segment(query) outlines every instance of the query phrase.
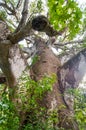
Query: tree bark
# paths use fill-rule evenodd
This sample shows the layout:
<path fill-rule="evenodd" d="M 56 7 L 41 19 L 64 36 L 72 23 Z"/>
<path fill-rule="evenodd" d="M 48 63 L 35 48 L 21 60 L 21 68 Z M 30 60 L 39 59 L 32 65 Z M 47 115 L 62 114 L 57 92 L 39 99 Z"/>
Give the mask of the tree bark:
<path fill-rule="evenodd" d="M 52 87 L 52 91 L 50 92 L 45 93 L 43 97 L 43 100 L 40 102 L 41 106 L 45 107 L 47 110 L 47 114 L 49 110 L 52 110 L 53 111 L 57 109 L 59 117 L 59 123 L 55 124 L 56 125 L 60 127 L 60 128 L 62 127 L 68 130 L 70 129 L 73 130 L 78 130 L 78 126 L 76 122 L 73 118 L 73 114 L 74 114 L 72 110 L 70 110 L 68 105 L 67 104 L 64 99 L 63 94 L 60 90 L 60 87 L 58 81 L 58 76 L 57 76 L 57 80 L 53 86 Z M 58 69 L 61 64 L 60 65 L 60 60 L 55 56 L 49 47 L 48 48 L 43 40 L 42 42 L 39 38 L 39 40 L 37 40 L 37 47 L 39 60 L 32 66 L 31 75 L 32 78 L 36 81 L 40 80 L 44 75 L 50 75 L 50 77 L 53 73 L 57 75 L 57 72 Z M 63 106 L 65 107 L 62 107 Z"/>
<path fill-rule="evenodd" d="M 5 22 L 1 21 L 0 25 L 0 29 L 2 30 L 0 33 L 0 67 L 2 70 L 5 76 L 6 76 L 7 82 L 8 85 L 11 90 L 12 91 L 9 91 L 13 93 L 10 93 L 10 98 L 14 98 L 16 86 L 19 78 L 24 70 L 25 70 L 26 66 L 26 62 L 22 53 L 18 45 L 19 44 L 12 44 L 10 40 L 7 40 L 7 36 L 9 31 Z"/>
<path fill-rule="evenodd" d="M 86 72 L 85 65 L 86 67 L 86 48 L 82 50 L 74 56 L 69 60 L 62 66 L 60 67 L 58 73 L 60 88 L 62 92 L 63 92 L 70 88 L 77 88 L 79 84 Z"/>

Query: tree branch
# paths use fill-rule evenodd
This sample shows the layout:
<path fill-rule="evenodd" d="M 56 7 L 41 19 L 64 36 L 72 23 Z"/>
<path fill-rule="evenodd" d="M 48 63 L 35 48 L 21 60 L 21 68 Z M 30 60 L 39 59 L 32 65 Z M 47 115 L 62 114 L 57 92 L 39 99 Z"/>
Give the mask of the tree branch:
<path fill-rule="evenodd" d="M 22 13 L 22 17 L 20 22 L 16 30 L 16 32 L 23 26 L 25 25 L 27 19 L 28 13 L 28 6 L 29 0 L 25 0 L 23 9 Z"/>
<path fill-rule="evenodd" d="M 6 10 L 7 14 L 15 16 L 15 17 L 17 20 L 18 22 L 18 18 L 16 14 L 16 10 L 13 4 L 11 3 L 10 2 L 11 6 L 10 8 L 7 3 L 5 2 L 7 1 L 3 1 L 6 3 L 0 3 L 0 7 L 1 6 Z M 8 11 L 9 11 L 9 12 L 8 13 Z"/>
<path fill-rule="evenodd" d="M 0 66 L 3 72 L 7 79 L 8 83 L 8 84 L 10 87 L 14 87 L 15 86 L 17 82 L 19 77 L 20 77 L 22 73 L 25 69 L 27 65 L 27 64 L 21 51 L 18 45 L 12 45 L 10 41 L 8 40 L 4 40 L 0 42 L 0 49 L 1 47 L 0 54 Z"/>
<path fill-rule="evenodd" d="M 0 7 L 1 6 L 5 8 L 11 12 L 13 14 L 14 14 L 14 10 L 10 7 L 6 4 L 8 3 L 0 3 Z"/>
<path fill-rule="evenodd" d="M 66 45 L 79 43 L 83 43 L 85 40 L 84 39 L 82 40 L 70 41 L 69 42 L 61 43 L 54 43 L 55 46 L 62 46 Z"/>
<path fill-rule="evenodd" d="M 13 44 L 15 44 L 22 40 L 28 35 L 29 35 L 30 32 L 32 28 L 32 20 L 31 20 L 29 21 L 28 21 L 26 25 L 21 28 L 18 32 L 8 35 L 8 38 L 6 39 L 10 40 Z"/>
<path fill-rule="evenodd" d="M 27 36 L 28 36 L 31 30 L 32 29 L 33 29 L 40 32 L 45 32 L 47 35 L 52 37 L 56 35 L 62 35 L 67 28 L 62 29 L 64 30 L 57 31 L 53 29 L 49 23 L 48 19 L 44 16 L 42 15 L 38 16 L 34 18 L 31 18 L 31 19 L 27 21 L 26 25 L 23 25 L 18 32 L 14 32 L 14 33 L 8 36 L 8 39 L 12 41 L 11 42 L 15 44 L 16 43 L 22 40 Z"/>
<path fill-rule="evenodd" d="M 53 28 L 50 24 L 47 18 L 48 17 L 46 17 L 42 15 L 38 16 L 36 16 L 32 21 L 32 28 L 37 31 L 44 32 L 49 36 L 53 37 L 51 36 L 62 35 L 64 33 L 67 28 L 66 26 L 64 29 L 63 29 L 59 31 L 53 29 Z"/>
<path fill-rule="evenodd" d="M 22 0 L 18 0 L 18 2 L 16 6 L 16 9 L 18 9 L 21 5 L 23 1 Z"/>

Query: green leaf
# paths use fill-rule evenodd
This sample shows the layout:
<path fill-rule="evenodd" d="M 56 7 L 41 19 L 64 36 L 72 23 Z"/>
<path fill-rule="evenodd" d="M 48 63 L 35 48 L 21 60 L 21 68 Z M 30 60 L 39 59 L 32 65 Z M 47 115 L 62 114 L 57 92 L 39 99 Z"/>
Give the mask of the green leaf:
<path fill-rule="evenodd" d="M 73 0 L 69 0 L 66 2 L 63 0 L 48 0 L 47 4 L 49 9 L 49 17 L 50 21 L 54 28 L 55 29 L 60 30 L 65 27 L 68 27 L 69 33 L 69 35 L 70 33 L 69 38 L 72 39 L 77 35 L 75 34 L 79 33 L 80 29 L 80 25 L 82 24 L 81 20 L 82 16 L 82 12 L 80 8 L 79 8 L 77 3 Z"/>

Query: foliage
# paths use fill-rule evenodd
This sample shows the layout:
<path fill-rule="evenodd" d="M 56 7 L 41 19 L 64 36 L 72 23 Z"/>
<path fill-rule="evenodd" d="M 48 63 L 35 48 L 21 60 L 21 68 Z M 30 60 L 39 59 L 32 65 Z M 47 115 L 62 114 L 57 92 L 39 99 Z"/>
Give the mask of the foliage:
<path fill-rule="evenodd" d="M 0 102 L 0 130 L 8 130 L 12 129 L 13 130 L 17 130 L 19 126 L 19 118 L 16 113 L 15 108 L 15 107 L 11 101 L 9 100 L 7 92 L 6 94 L 5 92 L 2 96 L 2 98 Z"/>
<path fill-rule="evenodd" d="M 66 0 L 68 1 L 60 0 L 48 0 L 49 14 L 50 21 L 54 28 L 58 30 L 67 27 L 68 29 L 69 38 L 71 38 L 71 39 L 75 37 L 76 35 L 80 30 L 80 26 L 82 23 L 81 24 L 82 12 L 80 8 L 79 8 L 77 3 L 73 0 Z"/>
<path fill-rule="evenodd" d="M 82 23 L 83 29 L 83 33 L 86 29 L 86 8 L 85 6 L 83 13 L 83 25 Z M 85 37 L 85 39 L 86 39 L 86 38 Z"/>
<path fill-rule="evenodd" d="M 69 93 L 73 95 L 74 97 L 74 104 L 75 118 L 77 120 L 79 127 L 80 130 L 85 130 L 86 128 L 86 89 L 82 89 L 78 88 L 76 89 L 69 89 L 68 92 Z"/>
<path fill-rule="evenodd" d="M 5 20 L 6 18 L 6 12 L 4 10 L 0 10 L 0 20 Z"/>
<path fill-rule="evenodd" d="M 52 122 L 58 121 L 58 119 L 56 115 L 57 113 L 56 114 L 54 110 L 54 112 L 50 112 L 49 115 L 46 113 L 46 108 L 42 106 L 41 107 L 41 102 L 43 98 L 43 97 L 46 93 L 47 92 L 51 91 L 52 90 L 52 86 L 55 82 L 56 81 L 56 77 L 57 76 L 53 75 L 50 77 L 45 75 L 42 80 L 41 80 L 37 82 L 34 82 L 36 81 L 29 79 L 29 81 L 27 77 L 23 77 L 22 80 L 22 81 L 26 81 L 27 82 L 23 84 L 26 85 L 28 95 L 26 96 L 30 96 L 27 98 L 31 100 L 28 100 L 28 104 L 27 105 L 28 111 L 27 111 L 28 113 L 27 122 L 24 127 L 24 130 L 35 130 L 33 129 L 40 130 L 44 129 L 47 130 L 58 130 L 54 128 L 53 128 L 52 124 L 54 123 Z M 46 121 L 43 120 L 46 119 Z"/>
<path fill-rule="evenodd" d="M 31 2 L 29 6 L 29 9 L 30 13 L 34 15 L 35 14 L 40 14 L 43 10 L 43 4 L 42 0 L 39 0 L 35 1 L 35 0 Z"/>
<path fill-rule="evenodd" d="M 36 54 L 32 59 L 32 65 L 34 65 L 39 59 L 39 58 Z"/>
<path fill-rule="evenodd" d="M 17 113 L 17 108 L 19 113 L 19 111 L 21 111 L 25 113 L 27 113 L 26 121 L 23 125 L 23 129 L 26 130 L 35 130 L 33 129 L 40 130 L 44 129 L 47 130 L 57 130 L 57 127 L 55 128 L 54 129 L 52 124 L 58 122 L 58 119 L 57 110 L 51 111 L 48 112 L 50 113 L 46 113 L 46 108 L 42 106 L 40 104 L 43 98 L 43 97 L 46 93 L 47 92 L 52 91 L 52 86 L 55 82 L 56 80 L 56 76 L 54 74 L 51 76 L 47 76 L 45 75 L 42 79 L 37 82 L 27 77 L 29 76 L 25 74 L 21 77 L 19 84 L 18 85 L 18 89 L 20 89 L 16 92 L 18 92 L 16 95 L 16 101 L 17 99 L 21 100 L 21 103 L 17 102 L 15 103 L 16 105 L 16 107 L 14 106 L 12 102 L 10 102 L 9 97 L 9 92 L 7 92 L 3 94 L 2 95 L 0 103 L 0 130 L 4 130 L 2 129 L 8 130 L 12 129 L 13 130 L 17 130 L 20 124 L 19 124 L 21 119 L 19 119 L 19 115 Z M 43 120 L 46 119 L 46 121 Z"/>
<path fill-rule="evenodd" d="M 25 74 L 26 75 L 23 75 L 19 84 L 19 87 L 20 85 L 22 91 L 20 93 L 22 94 L 20 94 L 23 106 L 22 110 L 25 111 L 26 111 L 27 115 L 25 123 L 23 126 L 24 127 L 23 130 L 35 130 L 33 129 L 39 130 L 43 130 L 41 129 L 48 130 L 59 130 L 59 129 L 55 124 L 58 123 L 58 109 L 47 112 L 45 106 L 42 105 L 44 104 L 41 104 L 42 101 L 47 92 L 48 92 L 52 91 L 52 86 L 55 82 L 56 80 L 56 76 L 57 75 L 53 74 L 50 76 L 45 75 L 42 79 L 36 82 L 33 80 L 27 77 L 29 76 Z M 25 93 L 25 91 L 26 92 L 26 96 Z M 27 104 L 25 103 L 26 101 L 27 103 Z M 62 129 L 60 129 L 60 130 L 64 130 Z M 24 87 L 24 91 L 23 89 Z M 25 90 L 26 88 L 26 91 Z"/>
<path fill-rule="evenodd" d="M 74 101 L 75 106 L 74 104 L 75 113 L 75 117 L 79 125 L 80 130 L 85 130 L 86 126 L 86 92 L 82 90 L 77 90 L 74 92 L 75 98 L 75 103 Z"/>
<path fill-rule="evenodd" d="M 23 103 L 18 103 L 16 108 L 13 104 L 9 99 L 8 95 L 9 95 L 8 91 L 4 93 L 2 93 L 1 94 L 0 99 L 1 97 L 0 106 L 0 130 L 4 130 L 2 129 L 8 130 L 12 129 L 13 130 L 17 130 L 20 124 L 20 121 L 19 116 L 16 111 L 16 109 L 18 109 L 20 111 L 27 112 L 27 115 L 26 120 L 23 125 L 23 130 L 35 130 L 33 129 L 39 130 L 43 130 L 41 129 L 48 130 L 59 130 L 59 128 L 52 125 L 58 122 L 58 109 L 57 109 L 53 111 L 48 111 L 50 112 L 46 113 L 46 108 L 40 105 L 44 95 L 46 92 L 48 92 L 52 90 L 52 86 L 53 84 L 56 80 L 56 76 L 54 75 L 53 75 L 50 77 L 45 75 L 44 78 L 37 82 L 31 79 L 25 74 L 25 76 L 24 74 L 20 80 L 18 88 L 19 89 L 17 94 L 19 94 L 15 96 Z M 72 89 L 67 91 L 74 96 L 74 106 L 75 114 L 74 118 L 77 120 L 80 130 L 85 130 L 86 126 L 86 95 L 84 91 L 77 89 Z M 1 87 L 0 85 L 0 91 L 2 92 Z M 45 121 L 43 120 L 46 119 Z M 2 87 L 4 87 L 3 85 Z"/>

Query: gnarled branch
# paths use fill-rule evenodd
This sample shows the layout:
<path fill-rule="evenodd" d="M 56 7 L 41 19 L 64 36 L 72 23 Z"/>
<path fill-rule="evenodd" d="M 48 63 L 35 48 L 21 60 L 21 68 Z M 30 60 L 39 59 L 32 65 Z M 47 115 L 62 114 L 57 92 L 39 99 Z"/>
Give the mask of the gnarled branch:
<path fill-rule="evenodd" d="M 22 27 L 21 28 L 18 32 L 13 33 L 13 34 L 8 36 L 8 39 L 12 41 L 11 42 L 15 43 L 14 44 L 22 40 L 28 35 L 29 35 L 29 34 L 32 28 L 33 29 L 37 31 L 44 32 L 47 34 L 47 35 L 52 37 L 57 35 L 61 35 L 66 31 L 64 30 L 68 28 L 64 28 L 63 30 L 57 31 L 53 29 L 54 28 L 50 26 L 52 25 L 50 25 L 48 20 L 45 16 L 41 15 L 40 15 L 27 21 L 27 23 Z"/>
<path fill-rule="evenodd" d="M 62 30 L 58 31 L 54 30 L 52 26 L 50 24 L 47 18 L 48 17 L 46 17 L 42 15 L 38 16 L 34 18 L 33 17 L 32 24 L 32 28 L 37 31 L 45 32 L 47 35 L 53 37 L 51 36 L 62 35 L 64 33 L 67 28 L 65 28 Z"/>

